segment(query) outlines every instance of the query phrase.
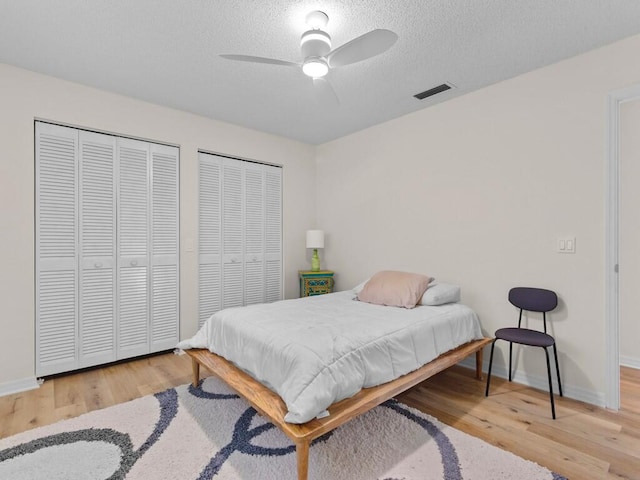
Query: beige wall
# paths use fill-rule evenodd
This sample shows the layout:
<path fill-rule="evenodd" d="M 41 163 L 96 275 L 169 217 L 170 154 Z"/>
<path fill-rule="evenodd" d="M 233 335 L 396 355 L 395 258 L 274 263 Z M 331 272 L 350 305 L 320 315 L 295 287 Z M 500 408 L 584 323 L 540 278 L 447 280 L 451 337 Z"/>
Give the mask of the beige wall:
<path fill-rule="evenodd" d="M 304 144 L 97 90 L 0 64 L 0 217 L 0 250 L 2 270 L 0 277 L 0 386 L 34 376 L 34 364 L 34 117 L 88 128 L 180 145 L 181 299 L 181 334 L 183 338 L 192 335 L 197 327 L 197 254 L 185 251 L 186 239 L 193 239 L 197 251 L 197 149 L 203 149 L 283 165 L 285 296 L 289 298 L 298 295 L 297 270 L 307 264 L 304 242 L 305 229 L 315 227 L 315 175 L 314 148 Z"/>
<path fill-rule="evenodd" d="M 318 173 L 318 226 L 328 233 L 324 264 L 335 270 L 339 289 L 350 288 L 378 269 L 402 269 L 425 273 L 462 286 L 462 300 L 477 310 L 486 334 L 517 321 L 517 312 L 507 301 L 507 291 L 514 286 L 538 286 L 556 290 L 562 305 L 551 317 L 559 348 L 561 369 L 568 395 L 604 404 L 605 379 L 604 308 L 605 284 L 605 138 L 607 123 L 606 101 L 609 91 L 640 82 L 640 63 L 635 60 L 640 49 L 640 35 L 618 43 L 521 76 L 320 146 L 317 153 Z M 525 349 L 518 360 L 519 380 L 544 386 L 546 382 L 544 354 L 538 349 Z M 576 254 L 556 254 L 557 238 L 576 236 Z M 504 365 L 504 345 L 496 358 L 497 365 Z M 537 320 L 530 325 L 541 327 Z"/>
<path fill-rule="evenodd" d="M 621 104 L 620 113 L 620 210 L 619 214 L 620 228 L 619 260 L 620 266 L 619 280 L 620 284 L 620 358 L 622 364 L 640 368 L 640 296 L 638 291 L 640 284 L 640 100 Z"/>

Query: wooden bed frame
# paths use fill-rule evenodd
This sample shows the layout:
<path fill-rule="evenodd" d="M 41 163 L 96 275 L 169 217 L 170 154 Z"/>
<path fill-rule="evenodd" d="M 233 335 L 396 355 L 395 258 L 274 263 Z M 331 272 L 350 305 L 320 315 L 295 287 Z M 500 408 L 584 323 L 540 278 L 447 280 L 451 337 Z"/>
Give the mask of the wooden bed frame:
<path fill-rule="evenodd" d="M 287 409 L 282 399 L 275 393 L 223 358 L 205 349 L 190 349 L 184 351 L 192 357 L 193 377 L 193 386 L 197 387 L 200 380 L 200 365 L 204 366 L 225 382 L 256 409 L 260 414 L 266 417 L 294 442 L 296 448 L 298 480 L 307 480 L 308 476 L 309 450 L 311 442 L 317 438 L 428 378 L 457 363 L 473 353 L 476 355 L 476 378 L 482 380 L 482 366 L 483 348 L 491 342 L 491 338 L 483 338 L 463 345 L 442 355 L 419 369 L 387 383 L 374 387 L 363 389 L 353 397 L 336 402 L 328 408 L 330 415 L 321 419 L 315 419 L 303 424 L 294 424 L 283 421 Z"/>

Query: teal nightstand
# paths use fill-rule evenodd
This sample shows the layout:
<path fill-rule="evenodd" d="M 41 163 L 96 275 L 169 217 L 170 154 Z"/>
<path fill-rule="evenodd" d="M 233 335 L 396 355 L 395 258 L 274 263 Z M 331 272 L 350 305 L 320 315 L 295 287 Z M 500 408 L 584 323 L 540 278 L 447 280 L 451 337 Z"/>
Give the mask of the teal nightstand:
<path fill-rule="evenodd" d="M 334 281 L 333 277 L 334 273 L 333 271 L 299 271 L 300 285 L 300 297 L 312 296 L 332 293 L 333 289 Z"/>

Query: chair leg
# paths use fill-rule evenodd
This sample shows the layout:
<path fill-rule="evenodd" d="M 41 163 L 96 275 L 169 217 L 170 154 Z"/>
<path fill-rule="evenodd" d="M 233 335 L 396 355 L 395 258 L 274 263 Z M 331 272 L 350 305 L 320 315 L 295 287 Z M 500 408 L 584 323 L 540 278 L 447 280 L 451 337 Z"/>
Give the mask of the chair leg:
<path fill-rule="evenodd" d="M 555 343 L 554 343 L 553 347 L 555 360 L 556 370 L 559 389 L 559 394 L 562 398 L 563 394 L 561 382 L 560 372 L 558 360 L 557 351 Z"/>
<path fill-rule="evenodd" d="M 512 353 L 513 343 L 511 342 L 509 342 L 509 364 L 508 379 L 510 383 L 512 380 Z"/>
<path fill-rule="evenodd" d="M 492 365 L 494 351 L 495 343 L 497 339 L 494 339 L 492 343 L 491 351 L 490 356 L 490 360 L 487 375 L 487 381 L 485 395 L 486 396 L 490 395 L 489 394 L 490 381 L 491 377 Z"/>
<path fill-rule="evenodd" d="M 545 354 L 546 358 L 547 368 L 549 387 L 549 391 L 552 413 L 552 419 L 556 419 L 555 407 L 554 400 L 552 383 L 550 363 L 549 354 L 547 348 L 543 347 Z"/>

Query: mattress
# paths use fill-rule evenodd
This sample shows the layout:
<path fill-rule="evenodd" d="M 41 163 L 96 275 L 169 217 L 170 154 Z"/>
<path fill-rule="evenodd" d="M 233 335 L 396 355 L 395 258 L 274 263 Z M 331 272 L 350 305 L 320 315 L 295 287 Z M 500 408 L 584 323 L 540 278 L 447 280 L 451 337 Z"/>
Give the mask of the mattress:
<path fill-rule="evenodd" d="M 284 419 L 288 423 L 304 423 L 316 417 L 326 415 L 326 410 L 332 403 L 352 396 L 363 388 L 380 385 L 417 369 L 446 352 L 470 341 L 483 338 L 477 316 L 469 307 L 458 303 L 435 306 L 421 306 L 411 309 L 374 305 L 358 301 L 353 290 L 330 294 L 222 310 L 209 318 L 195 336 L 178 344 L 178 349 L 206 348 L 228 360 L 279 395 L 289 409 Z"/>

